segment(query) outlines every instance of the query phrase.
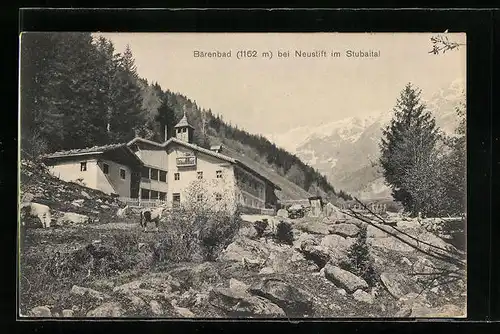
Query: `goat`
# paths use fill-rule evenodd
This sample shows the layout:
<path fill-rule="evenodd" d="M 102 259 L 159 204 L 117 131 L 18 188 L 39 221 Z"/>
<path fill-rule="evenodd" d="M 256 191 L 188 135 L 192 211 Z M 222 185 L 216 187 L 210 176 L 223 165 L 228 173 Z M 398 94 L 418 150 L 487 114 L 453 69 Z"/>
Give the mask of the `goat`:
<path fill-rule="evenodd" d="M 140 215 L 140 225 L 144 230 L 145 233 L 146 231 L 146 226 L 148 222 L 154 222 L 155 224 L 155 229 L 157 233 L 159 231 L 158 226 L 160 221 L 162 217 L 163 212 L 166 208 L 162 206 L 154 208 L 153 209 L 149 208 L 141 210 Z"/>

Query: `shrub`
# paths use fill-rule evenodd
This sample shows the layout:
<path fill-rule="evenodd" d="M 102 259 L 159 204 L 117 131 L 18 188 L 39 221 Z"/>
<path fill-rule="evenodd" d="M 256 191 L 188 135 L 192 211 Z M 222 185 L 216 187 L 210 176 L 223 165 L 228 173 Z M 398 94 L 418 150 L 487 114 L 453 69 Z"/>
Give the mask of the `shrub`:
<path fill-rule="evenodd" d="M 368 246 L 366 242 L 367 226 L 362 226 L 354 244 L 348 249 L 347 254 L 348 261 L 341 263 L 340 266 L 344 269 L 349 271 L 364 279 L 370 286 L 376 285 L 378 281 L 378 276 L 375 271 L 374 268 L 373 258 L 371 257 Z"/>
<path fill-rule="evenodd" d="M 276 229 L 277 227 L 276 234 L 276 239 L 281 243 L 289 244 L 293 244 L 293 235 L 292 228 L 291 224 L 285 221 L 281 221 L 277 224 Z"/>
<path fill-rule="evenodd" d="M 268 221 L 266 220 L 260 220 L 254 222 L 254 227 L 257 233 L 257 238 L 258 238 L 262 237 L 268 225 Z"/>

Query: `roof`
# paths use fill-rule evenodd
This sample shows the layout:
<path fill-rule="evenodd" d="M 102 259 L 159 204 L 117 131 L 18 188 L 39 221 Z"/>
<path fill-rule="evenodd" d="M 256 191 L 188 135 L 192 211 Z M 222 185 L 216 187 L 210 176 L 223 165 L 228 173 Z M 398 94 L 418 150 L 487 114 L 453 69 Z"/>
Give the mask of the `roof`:
<path fill-rule="evenodd" d="M 142 161 L 131 151 L 126 143 L 118 143 L 116 144 L 112 144 L 100 146 L 96 146 L 79 149 L 64 150 L 40 156 L 43 160 L 47 160 L 61 158 L 77 157 L 81 156 L 90 155 L 98 155 L 118 150 L 122 150 L 131 156 L 133 156 L 135 161 L 142 165 Z"/>
<path fill-rule="evenodd" d="M 126 144 L 122 143 L 117 144 L 112 144 L 100 146 L 95 146 L 86 148 L 78 149 L 65 150 L 59 151 L 49 154 L 43 155 L 42 158 L 51 158 L 64 157 L 84 155 L 97 154 L 103 153 L 109 151 L 114 150 L 121 147 L 126 147 Z"/>
<path fill-rule="evenodd" d="M 178 123 L 174 128 L 183 127 L 189 127 L 194 129 L 194 127 L 190 125 L 187 119 L 187 117 L 185 113 L 181 119 Z"/>

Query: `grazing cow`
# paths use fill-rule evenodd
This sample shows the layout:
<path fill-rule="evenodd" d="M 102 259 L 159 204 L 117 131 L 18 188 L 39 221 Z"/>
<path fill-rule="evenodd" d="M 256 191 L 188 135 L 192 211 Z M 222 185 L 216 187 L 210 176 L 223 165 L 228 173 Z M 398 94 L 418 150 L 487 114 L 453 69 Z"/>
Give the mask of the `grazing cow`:
<path fill-rule="evenodd" d="M 37 203 L 24 203 L 21 206 L 21 210 L 25 210 L 24 213 L 32 217 L 35 217 L 39 219 L 43 228 L 47 228 L 50 227 L 51 221 L 52 219 L 49 207 L 45 205 Z M 25 225 L 23 220 L 23 226 Z"/>
<path fill-rule="evenodd" d="M 154 222 L 156 231 L 158 231 L 158 228 L 159 222 L 162 217 L 163 212 L 165 209 L 165 207 L 161 206 L 160 207 L 143 209 L 140 213 L 140 226 L 144 228 L 144 232 L 146 231 L 146 227 L 148 222 Z"/>

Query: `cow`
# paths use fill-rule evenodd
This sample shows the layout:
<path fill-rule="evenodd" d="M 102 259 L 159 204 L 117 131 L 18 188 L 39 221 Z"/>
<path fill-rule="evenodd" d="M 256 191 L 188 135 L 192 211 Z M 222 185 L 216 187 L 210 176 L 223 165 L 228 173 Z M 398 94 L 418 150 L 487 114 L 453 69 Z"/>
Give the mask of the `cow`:
<path fill-rule="evenodd" d="M 140 215 L 140 225 L 144 230 L 145 233 L 146 231 L 146 227 L 148 222 L 154 222 L 155 224 L 155 229 L 157 233 L 158 231 L 158 226 L 160 221 L 162 217 L 163 212 L 165 209 L 164 205 L 159 207 L 153 208 L 148 208 L 141 210 Z"/>

